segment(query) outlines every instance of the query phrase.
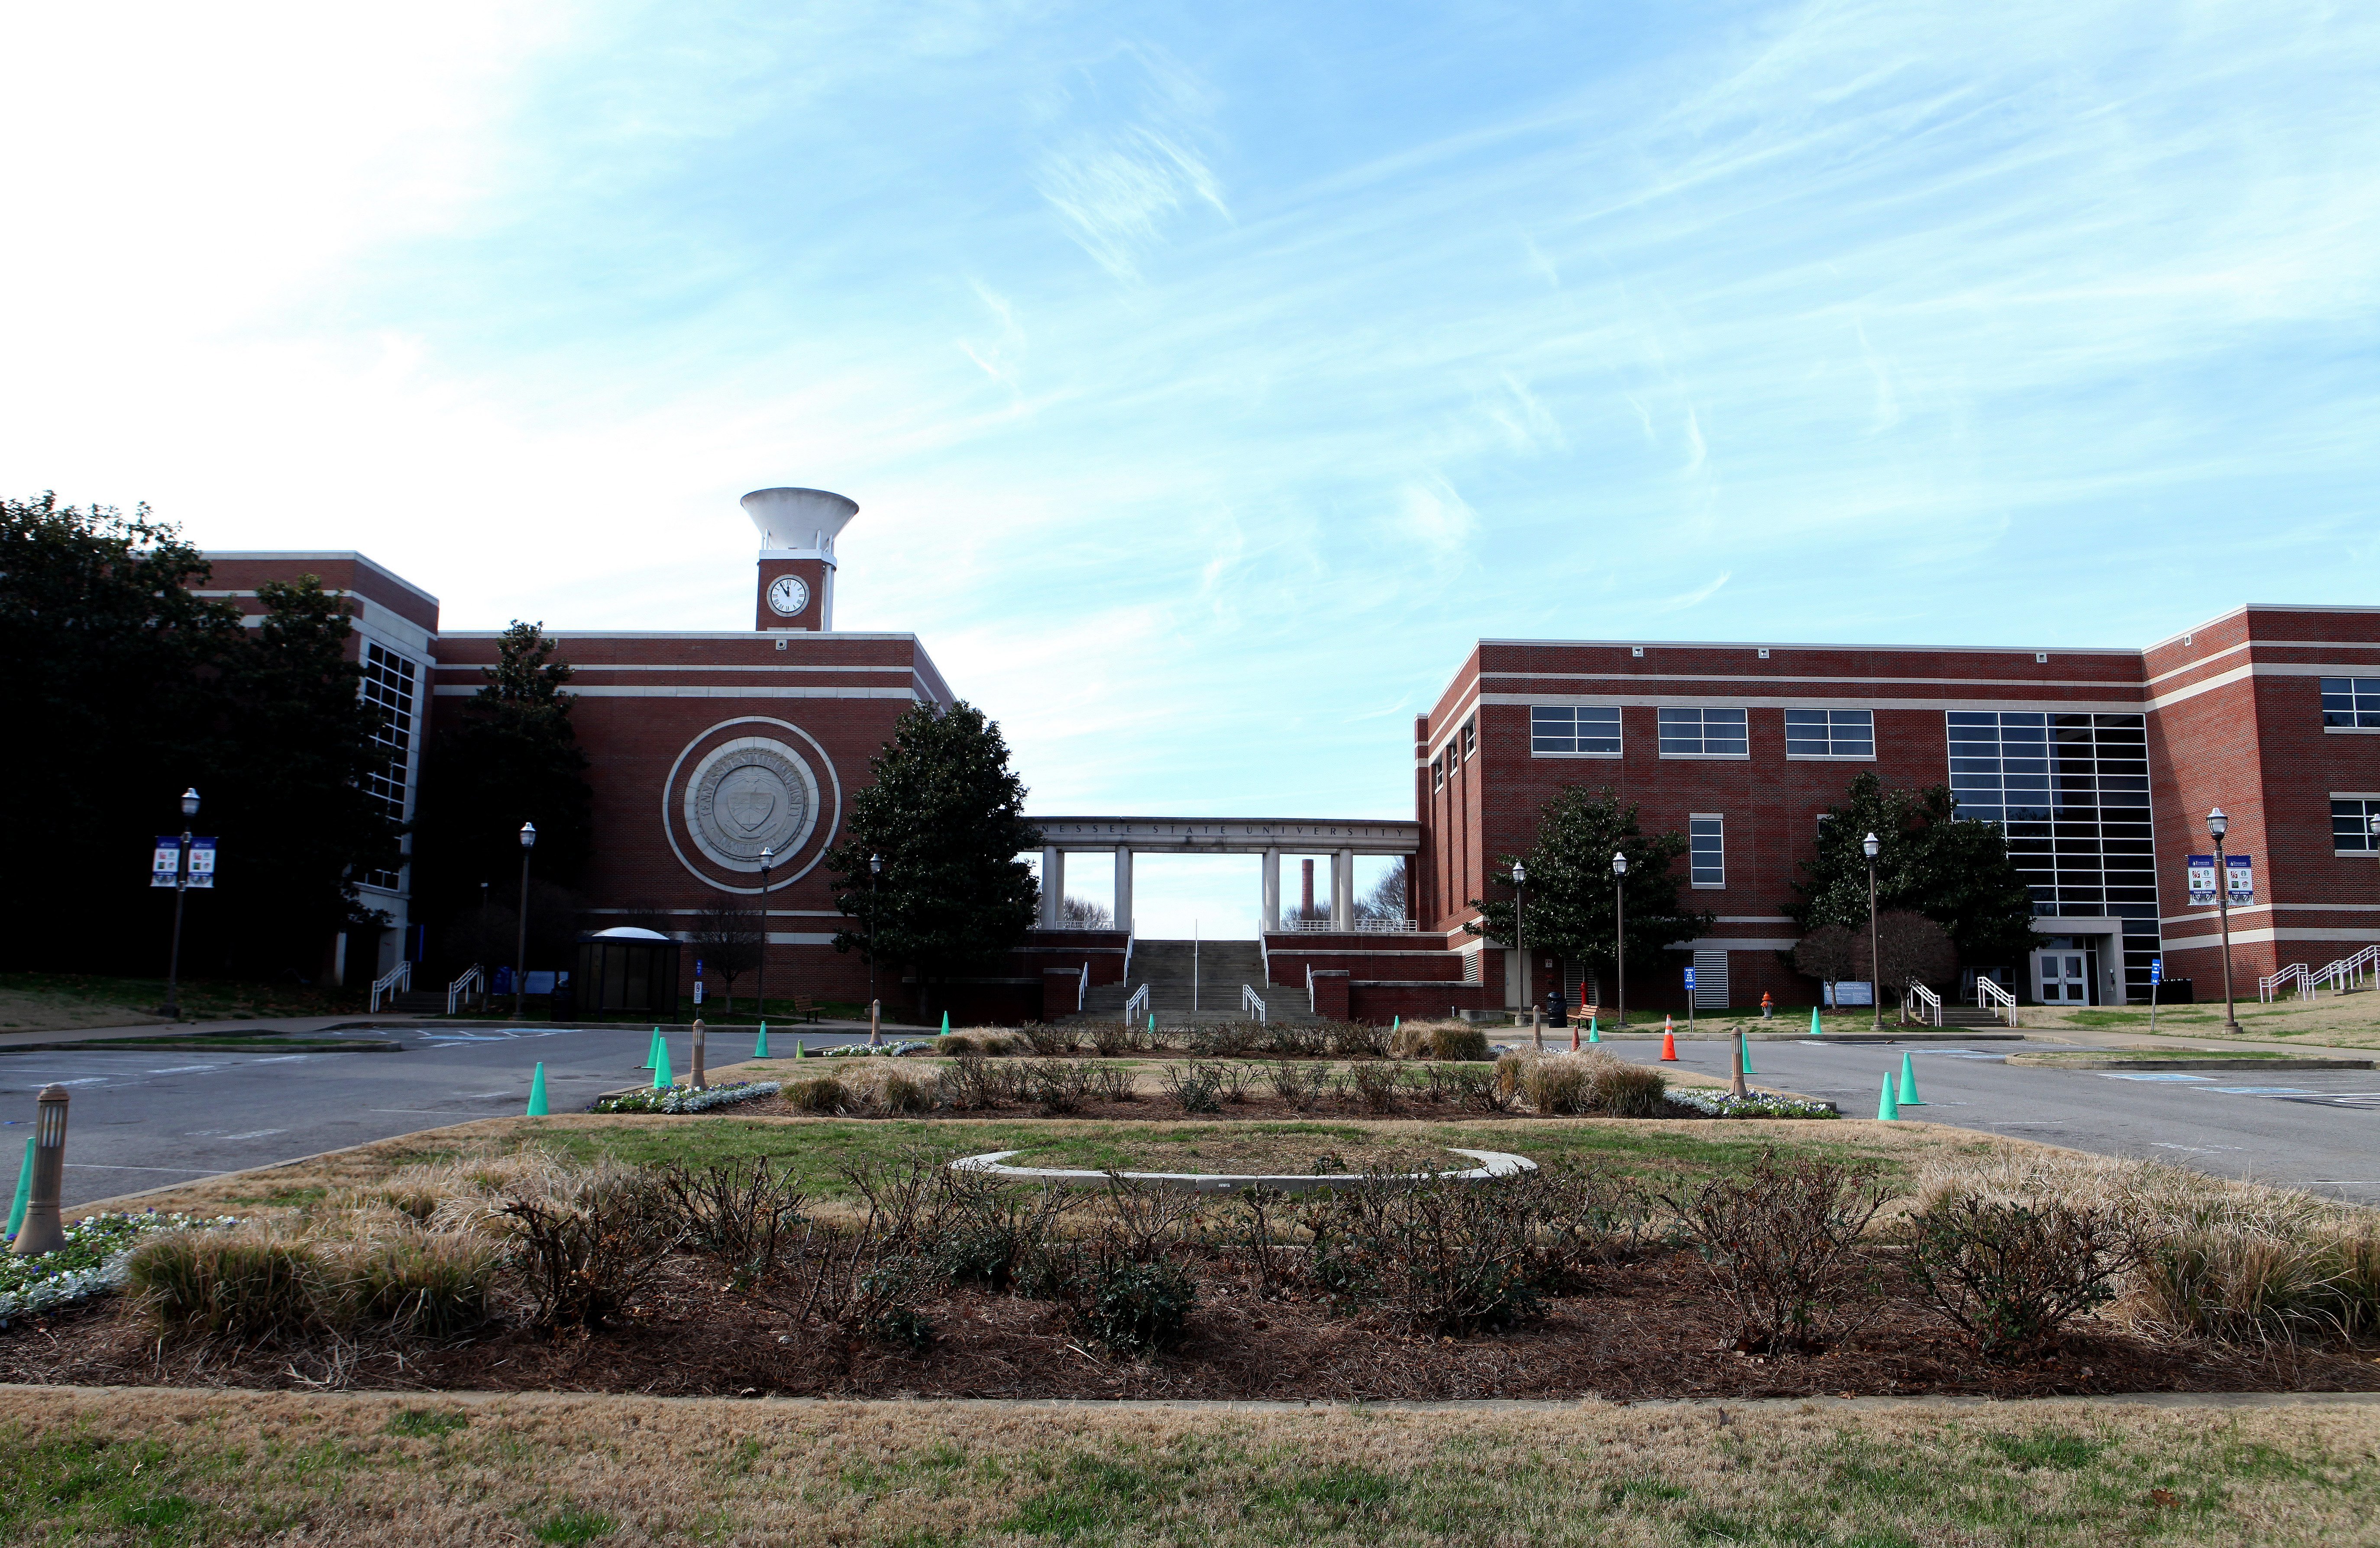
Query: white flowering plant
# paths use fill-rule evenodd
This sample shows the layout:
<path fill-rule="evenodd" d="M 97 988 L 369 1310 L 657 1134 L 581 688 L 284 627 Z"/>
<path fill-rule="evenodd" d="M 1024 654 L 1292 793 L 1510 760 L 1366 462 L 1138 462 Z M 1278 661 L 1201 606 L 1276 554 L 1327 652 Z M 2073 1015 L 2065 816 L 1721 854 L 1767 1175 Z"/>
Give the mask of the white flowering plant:
<path fill-rule="evenodd" d="M 1673 1088 L 1666 1092 L 1666 1100 L 1671 1104 L 1703 1115 L 1717 1118 L 1779 1118 L 1829 1119 L 1841 1115 L 1833 1105 L 1754 1089 L 1741 1100 L 1718 1088 Z"/>
<path fill-rule="evenodd" d="M 879 1056 L 899 1056 L 930 1051 L 935 1045 L 930 1042 L 903 1041 L 880 1045 L 854 1044 L 841 1045 L 806 1053 L 804 1057 L 844 1058 Z"/>
<path fill-rule="evenodd" d="M 161 1231 L 225 1227 L 238 1224 L 234 1216 L 204 1217 L 152 1212 L 101 1213 L 64 1226 L 65 1245 L 52 1251 L 29 1257 L 0 1256 L 0 1328 L 13 1318 L 37 1313 L 118 1288 L 124 1282 L 126 1262 L 143 1238 Z"/>
<path fill-rule="evenodd" d="M 695 1114 L 723 1106 L 778 1094 L 782 1089 L 778 1081 L 742 1081 L 698 1089 L 688 1086 L 674 1086 L 660 1090 L 644 1090 L 600 1099 L 592 1110 L 601 1113 L 655 1113 L 674 1115 Z"/>

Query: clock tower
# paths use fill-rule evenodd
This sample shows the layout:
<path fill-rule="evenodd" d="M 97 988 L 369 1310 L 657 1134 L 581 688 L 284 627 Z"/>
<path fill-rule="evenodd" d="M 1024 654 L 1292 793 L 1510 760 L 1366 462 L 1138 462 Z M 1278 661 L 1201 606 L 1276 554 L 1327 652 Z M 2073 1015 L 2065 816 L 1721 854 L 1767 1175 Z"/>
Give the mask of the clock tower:
<path fill-rule="evenodd" d="M 783 487 L 759 490 L 744 495 L 740 503 L 760 533 L 756 628 L 765 631 L 793 630 L 824 632 L 832 629 L 835 561 L 832 544 L 841 530 L 858 511 L 857 504 L 844 496 L 816 489 Z"/>

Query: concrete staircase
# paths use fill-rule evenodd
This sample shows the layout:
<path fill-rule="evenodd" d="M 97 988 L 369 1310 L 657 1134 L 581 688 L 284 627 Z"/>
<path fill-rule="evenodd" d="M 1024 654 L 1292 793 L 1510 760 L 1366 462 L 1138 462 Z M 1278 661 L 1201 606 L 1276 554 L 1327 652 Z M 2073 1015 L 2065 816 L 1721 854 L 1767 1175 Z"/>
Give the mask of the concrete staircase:
<path fill-rule="evenodd" d="M 405 1015 L 443 1015 L 446 1009 L 446 992 L 443 987 L 435 989 L 416 989 L 398 993 L 384 1003 L 383 1010 Z"/>
<path fill-rule="evenodd" d="M 1942 1008 L 1942 1029 L 2008 1030 L 2005 1019 L 1988 1008 L 1946 1003 Z"/>
<path fill-rule="evenodd" d="M 1138 940 L 1134 946 L 1127 983 L 1090 988 L 1082 1012 L 1056 1019 L 1061 1023 L 1112 1022 L 1120 1018 L 1126 998 L 1145 983 L 1150 990 L 1150 1006 L 1160 1027 L 1214 1024 L 1254 1018 L 1241 1009 L 1243 985 L 1252 986 L 1267 1003 L 1269 1020 L 1311 1023 L 1320 1020 L 1308 1012 L 1304 986 L 1266 985 L 1260 945 L 1253 941 L 1208 941 L 1195 944 L 1196 993 L 1194 1008 L 1194 942 Z"/>

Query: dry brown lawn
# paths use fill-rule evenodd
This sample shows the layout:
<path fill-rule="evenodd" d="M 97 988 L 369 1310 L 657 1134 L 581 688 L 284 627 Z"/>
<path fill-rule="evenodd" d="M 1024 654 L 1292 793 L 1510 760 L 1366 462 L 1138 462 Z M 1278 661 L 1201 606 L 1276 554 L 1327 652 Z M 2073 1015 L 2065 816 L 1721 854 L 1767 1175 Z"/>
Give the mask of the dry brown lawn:
<path fill-rule="evenodd" d="M 0 1390 L 0 1444 L 12 1462 L 0 1485 L 0 1541 L 23 1544 L 334 1541 L 348 1548 L 431 1543 L 1008 1544 L 1795 1544 L 2035 1548 L 2144 1542 L 2298 1545 L 2370 1543 L 2380 1538 L 2380 1408 L 2358 1403 L 2154 1407 L 2112 1400 L 2017 1404 L 1793 1402 L 1442 1409 L 1259 1409 L 1218 1406 L 802 1402 L 514 1396 L 485 1399 L 18 1388 Z"/>

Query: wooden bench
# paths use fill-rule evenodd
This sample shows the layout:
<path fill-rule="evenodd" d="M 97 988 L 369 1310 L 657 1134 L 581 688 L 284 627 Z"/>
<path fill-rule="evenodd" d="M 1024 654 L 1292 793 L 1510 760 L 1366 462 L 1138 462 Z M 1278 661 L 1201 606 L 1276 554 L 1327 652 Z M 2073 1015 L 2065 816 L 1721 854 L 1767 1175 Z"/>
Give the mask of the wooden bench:
<path fill-rule="evenodd" d="M 799 995 L 793 997 L 792 1003 L 795 1018 L 815 1022 L 819 1018 L 815 998 L 811 996 Z"/>

